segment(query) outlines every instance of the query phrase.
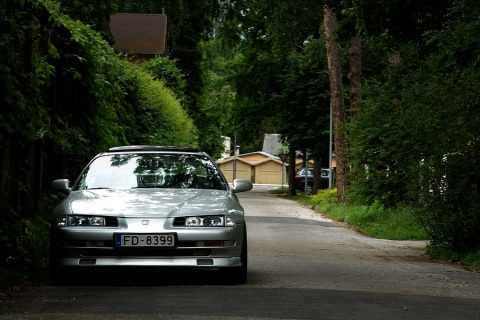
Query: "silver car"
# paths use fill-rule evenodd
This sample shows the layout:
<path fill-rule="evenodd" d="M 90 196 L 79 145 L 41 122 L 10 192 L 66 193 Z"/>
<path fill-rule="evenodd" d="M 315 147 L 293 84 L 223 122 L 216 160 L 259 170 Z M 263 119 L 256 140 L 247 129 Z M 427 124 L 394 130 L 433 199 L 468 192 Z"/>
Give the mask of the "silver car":
<path fill-rule="evenodd" d="M 110 267 L 169 267 L 214 268 L 225 274 L 228 281 L 244 283 L 247 277 L 247 232 L 243 210 L 235 193 L 252 190 L 252 184 L 249 180 L 236 179 L 231 187 L 209 155 L 191 148 L 152 146 L 126 146 L 112 148 L 95 156 L 72 185 L 68 179 L 53 180 L 52 187 L 56 190 L 68 193 L 65 199 L 54 209 L 51 238 L 51 277 L 54 282 L 63 282 L 72 268 L 86 270 Z"/>

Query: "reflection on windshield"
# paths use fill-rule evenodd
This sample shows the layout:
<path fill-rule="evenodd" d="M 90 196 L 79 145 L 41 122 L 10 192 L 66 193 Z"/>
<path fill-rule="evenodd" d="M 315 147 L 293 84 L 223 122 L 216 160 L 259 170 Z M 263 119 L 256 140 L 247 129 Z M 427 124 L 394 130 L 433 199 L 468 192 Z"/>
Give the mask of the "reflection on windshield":
<path fill-rule="evenodd" d="M 227 185 L 220 176 L 218 170 L 209 158 L 203 156 L 166 154 L 157 154 L 146 154 L 108 155 L 97 158 L 90 165 L 83 173 L 76 189 L 120 189 L 143 188 L 183 188 L 206 189 L 216 189 L 223 190 L 227 189 Z"/>

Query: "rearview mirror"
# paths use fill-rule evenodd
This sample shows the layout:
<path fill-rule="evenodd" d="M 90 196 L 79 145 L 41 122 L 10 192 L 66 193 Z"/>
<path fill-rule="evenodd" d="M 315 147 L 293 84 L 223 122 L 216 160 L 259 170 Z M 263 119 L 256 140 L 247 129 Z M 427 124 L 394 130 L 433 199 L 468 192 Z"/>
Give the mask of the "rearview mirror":
<path fill-rule="evenodd" d="M 233 182 L 233 190 L 235 193 L 249 191 L 253 188 L 253 183 L 252 185 L 251 181 L 244 179 L 235 179 Z"/>

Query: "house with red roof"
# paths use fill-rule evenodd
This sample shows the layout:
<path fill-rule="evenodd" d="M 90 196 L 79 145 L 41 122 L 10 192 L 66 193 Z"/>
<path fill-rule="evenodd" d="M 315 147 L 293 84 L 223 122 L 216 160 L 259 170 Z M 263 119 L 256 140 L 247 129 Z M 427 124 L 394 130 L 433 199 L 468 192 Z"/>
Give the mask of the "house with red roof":
<path fill-rule="evenodd" d="M 168 52 L 167 47 L 167 14 L 147 14 L 125 13 L 118 13 L 111 16 L 110 28 L 115 40 L 113 48 L 116 52 L 126 54 L 129 59 L 134 63 L 141 64 L 145 61 L 159 57 L 166 56 Z"/>

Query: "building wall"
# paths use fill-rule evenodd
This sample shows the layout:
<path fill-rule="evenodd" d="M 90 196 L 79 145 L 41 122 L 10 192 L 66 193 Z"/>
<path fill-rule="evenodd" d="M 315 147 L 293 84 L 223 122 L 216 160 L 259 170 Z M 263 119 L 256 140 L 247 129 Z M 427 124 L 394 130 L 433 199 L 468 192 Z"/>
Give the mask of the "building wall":
<path fill-rule="evenodd" d="M 274 161 L 269 161 L 255 166 L 255 183 L 262 184 L 282 184 L 282 164 Z M 283 177 L 284 181 L 286 178 L 286 174 L 284 171 Z"/>
<path fill-rule="evenodd" d="M 239 179 L 244 179 L 251 180 L 252 178 L 252 169 L 250 165 L 246 163 L 240 161 L 236 161 L 236 178 Z M 234 160 L 230 161 L 219 164 L 219 167 L 222 172 L 229 183 L 233 183 L 233 170 Z"/>
<path fill-rule="evenodd" d="M 288 184 L 288 169 L 284 169 L 284 172 L 282 176 L 282 171 L 283 166 L 280 161 L 276 161 L 272 159 L 269 161 L 261 162 L 269 158 L 261 154 L 251 154 L 249 155 L 242 155 L 237 158 L 236 178 L 241 179 L 246 179 L 252 181 L 252 183 L 262 184 Z M 218 163 L 220 169 L 229 183 L 233 183 L 233 166 L 234 162 L 232 158 L 224 162 L 220 161 Z M 295 171 L 302 167 L 304 162 L 299 158 L 294 169 Z M 309 160 L 309 167 L 313 168 L 314 164 L 313 160 Z M 333 165 L 332 167 L 335 169 L 335 159 L 332 159 Z M 282 182 L 282 178 L 283 176 L 283 183 Z"/>

